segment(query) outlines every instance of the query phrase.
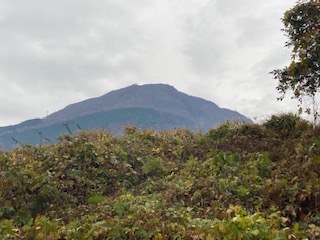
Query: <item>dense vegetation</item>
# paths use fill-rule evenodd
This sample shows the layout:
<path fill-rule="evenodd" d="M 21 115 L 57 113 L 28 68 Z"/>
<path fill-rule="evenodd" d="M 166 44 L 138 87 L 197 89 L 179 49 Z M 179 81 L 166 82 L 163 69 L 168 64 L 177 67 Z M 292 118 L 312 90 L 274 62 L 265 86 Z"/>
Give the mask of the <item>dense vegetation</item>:
<path fill-rule="evenodd" d="M 173 127 L 179 127 L 188 126 L 189 129 L 198 129 L 197 123 L 182 117 L 168 113 L 161 112 L 148 108 L 131 107 L 129 108 L 124 108 L 107 111 L 98 112 L 82 116 L 76 117 L 67 121 L 59 121 L 55 123 L 46 123 L 47 119 L 37 119 L 29 120 L 17 125 L 4 127 L 0 127 L 0 146 L 7 150 L 12 149 L 21 144 L 32 144 L 55 143 L 57 138 L 61 135 L 71 132 L 72 133 L 80 129 L 107 129 L 116 134 L 121 132 L 121 127 L 129 122 L 135 126 L 143 128 L 169 129 Z"/>
<path fill-rule="evenodd" d="M 11 151 L 0 151 L 0 239 L 260 239 L 320 239 L 320 129 L 292 114 L 283 114 L 278 116 L 273 116 L 262 124 L 226 123 L 205 133 L 179 129 L 169 131 L 139 130 L 132 126 L 125 127 L 123 136 L 118 137 L 109 132 L 99 131 L 84 131 L 74 135 L 61 136 L 59 143 L 45 146 L 24 146 Z"/>

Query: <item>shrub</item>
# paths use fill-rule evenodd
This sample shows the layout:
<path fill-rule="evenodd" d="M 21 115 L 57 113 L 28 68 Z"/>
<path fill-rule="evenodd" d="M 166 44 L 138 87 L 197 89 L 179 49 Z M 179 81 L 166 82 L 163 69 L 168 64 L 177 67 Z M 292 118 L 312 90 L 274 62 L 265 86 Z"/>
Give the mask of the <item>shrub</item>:
<path fill-rule="evenodd" d="M 304 121 L 294 116 L 285 117 L 275 116 L 262 125 L 248 124 L 232 124 L 228 123 L 206 133 L 183 130 L 162 131 L 130 129 L 123 135 L 118 137 L 102 131 L 84 132 L 62 139 L 59 143 L 46 146 L 29 146 L 6 152 L 0 152 L 0 239 L 279 239 L 319 239 L 320 165 L 320 139 L 318 134 Z"/>
<path fill-rule="evenodd" d="M 163 162 L 162 158 L 158 157 L 155 158 L 151 157 L 149 158 L 148 158 L 146 162 L 143 164 L 143 168 L 142 169 L 144 174 L 148 175 L 149 176 L 157 176 L 161 175 L 164 171 L 165 170 L 164 166 L 164 162 Z"/>
<path fill-rule="evenodd" d="M 310 123 L 298 116 L 298 115 L 290 113 L 282 113 L 284 114 L 275 115 L 271 116 L 269 120 L 266 121 L 263 125 L 266 129 L 272 132 L 272 134 L 278 135 L 278 136 L 283 138 L 292 137 L 299 137 L 304 132 L 308 129 L 310 128 Z"/>

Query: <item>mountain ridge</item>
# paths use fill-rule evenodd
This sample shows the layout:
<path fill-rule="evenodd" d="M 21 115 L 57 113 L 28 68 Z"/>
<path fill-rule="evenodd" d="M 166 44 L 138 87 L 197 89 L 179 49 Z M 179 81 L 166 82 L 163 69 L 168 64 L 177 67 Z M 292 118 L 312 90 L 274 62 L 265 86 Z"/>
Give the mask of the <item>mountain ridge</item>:
<path fill-rule="evenodd" d="M 201 98 L 188 95 L 177 90 L 172 86 L 165 84 L 151 84 L 139 85 L 135 84 L 118 90 L 112 91 L 99 97 L 88 99 L 77 103 L 71 104 L 60 110 L 49 115 L 46 119 L 48 121 L 59 121 L 63 120 L 65 121 L 73 118 L 73 115 L 85 115 L 100 111 L 107 111 L 121 108 L 136 107 L 141 107 L 154 109 L 179 115 L 183 117 L 190 118 L 196 121 L 199 121 L 206 111 L 215 111 L 220 110 L 228 117 L 233 113 L 238 114 L 238 118 L 242 115 L 228 109 L 218 107 L 215 103 Z M 190 114 L 189 110 L 197 113 L 195 114 Z M 249 120 L 245 116 L 242 120 Z M 204 109 L 199 108 L 199 105 L 202 105 Z M 197 112 L 201 109 L 202 113 Z M 194 105 L 195 101 L 197 106 Z M 208 116 L 206 116 L 206 122 Z"/>
<path fill-rule="evenodd" d="M 188 95 L 167 84 L 153 84 L 139 85 L 135 84 L 130 86 L 109 92 L 99 97 L 92 98 L 68 105 L 64 108 L 42 119 L 30 119 L 16 125 L 0 127 L 0 147 L 6 149 L 14 148 L 12 138 L 17 139 L 24 144 L 42 144 L 42 136 L 54 142 L 62 134 L 68 133 L 70 129 L 73 131 L 79 130 L 79 123 L 82 129 L 88 130 L 98 128 L 109 130 L 120 133 L 123 125 L 128 124 L 133 124 L 140 128 L 154 128 L 158 130 L 183 127 L 193 130 L 207 130 L 216 126 L 228 120 L 238 120 L 246 122 L 252 122 L 250 119 L 235 111 L 223 108 L 210 101 L 201 98 Z"/>

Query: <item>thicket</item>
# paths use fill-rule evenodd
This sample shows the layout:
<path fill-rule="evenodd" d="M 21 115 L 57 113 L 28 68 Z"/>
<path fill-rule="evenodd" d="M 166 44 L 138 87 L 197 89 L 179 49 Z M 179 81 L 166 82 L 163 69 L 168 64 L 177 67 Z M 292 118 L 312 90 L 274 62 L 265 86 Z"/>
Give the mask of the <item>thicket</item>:
<path fill-rule="evenodd" d="M 11 151 L 0 151 L 0 239 L 260 239 L 320 239 L 320 233 L 320 129 L 292 114 L 275 115 L 261 124 L 226 123 L 205 133 L 179 129 L 169 131 L 139 130 L 132 126 L 125 127 L 123 136 L 118 137 L 109 132 L 99 131 L 83 131 L 73 135 L 67 135 L 60 137 L 59 143 L 43 146 L 24 146 Z"/>

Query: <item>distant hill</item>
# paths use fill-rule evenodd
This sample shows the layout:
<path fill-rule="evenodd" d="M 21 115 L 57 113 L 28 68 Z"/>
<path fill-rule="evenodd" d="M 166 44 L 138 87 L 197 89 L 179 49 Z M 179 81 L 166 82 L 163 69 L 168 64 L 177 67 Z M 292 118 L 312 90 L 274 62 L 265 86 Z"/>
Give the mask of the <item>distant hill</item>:
<path fill-rule="evenodd" d="M 154 128 L 159 130 L 184 127 L 194 130 L 201 130 L 205 131 L 218 125 L 228 120 L 237 120 L 250 122 L 251 120 L 235 111 L 218 107 L 215 103 L 196 97 L 190 96 L 178 91 L 174 87 L 163 84 L 148 84 L 146 85 L 134 85 L 107 93 L 105 95 L 69 105 L 63 109 L 54 113 L 43 119 L 36 119 L 28 120 L 16 125 L 4 127 L 0 127 L 0 147 L 4 149 L 9 149 L 13 148 L 19 144 L 41 144 L 45 142 L 55 142 L 58 136 L 70 132 L 75 132 L 81 129 L 85 130 L 101 128 L 112 131 L 119 134 L 124 124 L 132 124 L 141 129 L 150 128 Z"/>

